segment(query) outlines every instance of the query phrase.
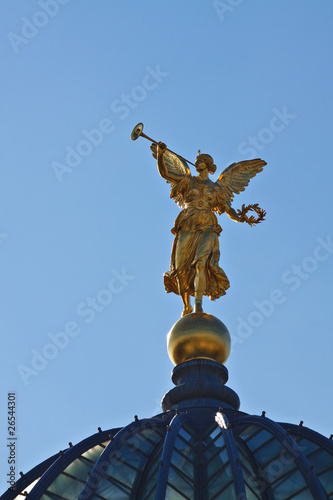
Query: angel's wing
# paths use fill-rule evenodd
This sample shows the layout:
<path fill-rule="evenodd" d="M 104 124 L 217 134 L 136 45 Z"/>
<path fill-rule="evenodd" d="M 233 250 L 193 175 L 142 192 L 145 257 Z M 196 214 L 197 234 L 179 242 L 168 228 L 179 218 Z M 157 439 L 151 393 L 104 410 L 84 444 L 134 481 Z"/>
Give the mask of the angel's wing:
<path fill-rule="evenodd" d="M 245 190 L 245 188 L 249 183 L 251 178 L 253 178 L 257 173 L 261 172 L 266 164 L 266 162 L 260 159 L 255 159 L 251 160 L 247 160 L 232 164 L 224 170 L 216 181 L 219 185 L 225 192 L 231 202 L 235 194 L 239 194 L 240 192 Z"/>
<path fill-rule="evenodd" d="M 164 162 L 167 170 L 168 178 L 170 175 L 170 178 L 175 177 L 175 176 L 180 178 L 186 175 L 191 173 L 191 172 L 186 162 L 178 156 L 168 150 L 165 150 L 164 157 Z M 152 153 L 154 158 L 157 159 L 157 146 L 154 142 L 151 146 Z"/>

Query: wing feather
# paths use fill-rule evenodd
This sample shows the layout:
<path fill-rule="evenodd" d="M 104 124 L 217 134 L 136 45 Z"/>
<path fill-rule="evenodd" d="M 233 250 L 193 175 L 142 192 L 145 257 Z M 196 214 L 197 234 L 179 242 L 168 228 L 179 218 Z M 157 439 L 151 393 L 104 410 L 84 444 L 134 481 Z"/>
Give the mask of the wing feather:
<path fill-rule="evenodd" d="M 266 164 L 266 162 L 260 159 L 253 159 L 231 164 L 222 172 L 216 182 L 220 185 L 220 186 L 226 193 L 230 201 L 234 198 L 234 194 L 238 194 L 243 191 L 250 181 L 257 173 L 261 172 Z"/>

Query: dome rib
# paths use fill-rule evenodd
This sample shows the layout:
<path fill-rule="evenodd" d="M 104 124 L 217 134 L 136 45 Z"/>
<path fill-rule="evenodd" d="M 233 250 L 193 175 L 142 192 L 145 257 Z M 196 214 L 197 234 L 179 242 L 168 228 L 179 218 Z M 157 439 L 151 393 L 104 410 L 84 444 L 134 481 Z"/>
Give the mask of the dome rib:
<path fill-rule="evenodd" d="M 137 433 L 144 430 L 160 428 L 165 428 L 169 421 L 162 418 L 149 418 L 151 419 L 138 420 L 133 422 L 119 431 L 105 449 L 97 461 L 85 486 L 80 495 L 79 500 L 88 500 L 94 498 L 95 495 L 100 484 L 105 478 L 107 474 L 105 466 L 109 465 L 112 454 L 119 451 L 120 446 Z M 100 494 L 98 498 L 103 498 Z"/>
<path fill-rule="evenodd" d="M 222 429 L 227 451 L 229 458 L 230 466 L 234 480 L 235 491 L 237 499 L 246 499 L 246 494 L 243 475 L 241 465 L 240 465 L 238 452 L 233 433 L 230 429 L 230 425 L 227 416 L 221 412 L 217 412 L 215 419 L 218 426 Z"/>
<path fill-rule="evenodd" d="M 261 478 L 259 466 L 254 457 L 253 453 L 247 445 L 242 439 L 239 435 L 235 435 L 233 434 L 238 451 L 241 461 L 244 482 L 247 488 L 258 498 L 262 500 L 269 500 L 274 498 L 274 494 L 270 485 Z M 248 475 L 245 479 L 245 472 Z M 246 463 L 248 464 L 244 463 L 244 458 Z"/>
<path fill-rule="evenodd" d="M 277 423 L 287 431 L 291 431 L 292 433 L 301 437 L 307 438 L 317 444 L 321 447 L 326 449 L 333 456 L 333 441 L 329 439 L 315 431 L 307 427 L 302 426 L 293 424 L 283 423 Z"/>
<path fill-rule="evenodd" d="M 281 446 L 289 452 L 303 477 L 306 485 L 307 485 L 315 500 L 327 500 L 327 497 L 319 480 L 312 469 L 311 465 L 294 440 L 288 434 L 284 428 L 277 423 L 272 421 L 266 417 L 252 416 L 238 416 L 232 420 L 232 427 L 237 425 L 248 424 L 248 425 L 255 424 L 267 431 L 280 442 Z"/>
<path fill-rule="evenodd" d="M 99 432 L 83 440 L 74 446 L 65 450 L 53 463 L 46 471 L 41 478 L 28 495 L 29 500 L 38 500 L 47 489 L 70 464 L 90 449 L 108 440 L 110 433 L 118 432 L 119 428 Z"/>
<path fill-rule="evenodd" d="M 156 489 L 157 479 L 162 452 L 163 449 L 164 439 L 161 439 L 149 457 L 142 472 L 140 477 L 138 478 L 137 487 L 137 497 L 132 498 L 145 499 L 153 499 L 154 493 Z"/>
<path fill-rule="evenodd" d="M 171 462 L 172 454 L 174 449 L 174 445 L 179 431 L 183 424 L 190 421 L 189 417 L 185 414 L 176 414 L 171 421 L 164 443 L 160 465 L 158 475 L 156 493 L 155 498 L 161 500 L 165 498 L 166 493 L 167 485 Z"/>

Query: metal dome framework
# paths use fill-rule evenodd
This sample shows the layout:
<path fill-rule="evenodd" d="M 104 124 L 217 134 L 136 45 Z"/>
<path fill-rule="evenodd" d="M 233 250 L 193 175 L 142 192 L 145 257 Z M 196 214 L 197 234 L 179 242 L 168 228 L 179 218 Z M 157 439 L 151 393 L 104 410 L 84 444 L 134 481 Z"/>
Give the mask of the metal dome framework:
<path fill-rule="evenodd" d="M 308 428 L 284 423 L 279 424 L 264 416 L 251 416 L 230 408 L 199 407 L 191 406 L 178 410 L 173 409 L 153 418 L 136 420 L 126 427 L 99 432 L 42 463 L 20 479 L 16 485 L 16 491 L 8 490 L 1 498 L 5 500 L 23 499 L 112 500 L 219 500 L 224 499 L 247 500 L 316 500 L 333 499 L 333 442 Z"/>

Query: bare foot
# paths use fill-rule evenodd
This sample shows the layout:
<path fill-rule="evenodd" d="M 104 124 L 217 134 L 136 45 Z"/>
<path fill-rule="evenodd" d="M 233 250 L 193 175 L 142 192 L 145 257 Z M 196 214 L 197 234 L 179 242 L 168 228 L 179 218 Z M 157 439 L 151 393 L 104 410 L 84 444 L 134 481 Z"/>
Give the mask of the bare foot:
<path fill-rule="evenodd" d="M 192 313 L 193 309 L 190 305 L 188 308 L 184 308 L 183 312 L 182 313 L 181 317 L 183 317 L 191 313 Z"/>

